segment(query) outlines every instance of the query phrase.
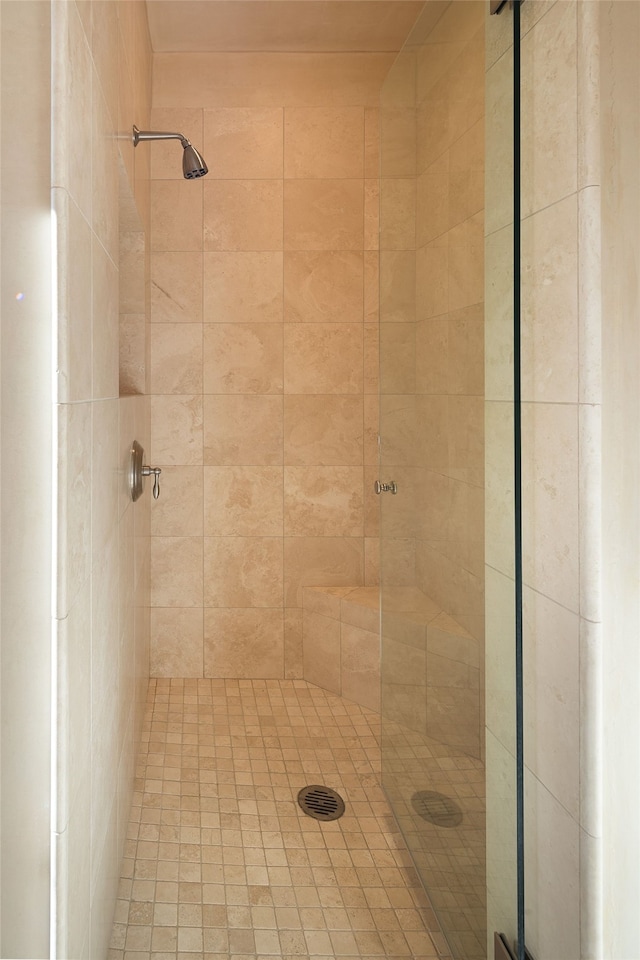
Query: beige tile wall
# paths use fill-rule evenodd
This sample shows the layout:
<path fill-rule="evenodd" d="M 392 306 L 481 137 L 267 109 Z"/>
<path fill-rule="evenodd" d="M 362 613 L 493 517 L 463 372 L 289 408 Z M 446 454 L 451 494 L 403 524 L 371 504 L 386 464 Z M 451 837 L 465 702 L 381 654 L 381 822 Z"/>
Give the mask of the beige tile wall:
<path fill-rule="evenodd" d="M 482 664 L 484 647 L 484 279 L 484 6 L 472 0 L 450 5 L 437 22 L 411 39 L 384 84 L 381 106 L 380 306 L 382 479 L 397 481 L 398 496 L 382 500 L 383 659 L 396 664 L 415 655 L 400 638 L 394 611 L 403 609 L 410 620 L 412 607 L 424 595 L 458 624 L 459 633 L 471 639 L 472 655 L 465 664 L 466 682 L 459 682 L 459 663 L 423 649 L 424 666 L 407 684 L 395 682 L 395 670 L 383 675 L 389 709 L 403 718 L 414 717 L 412 727 L 480 758 L 483 750 Z M 449 669 L 448 682 L 442 680 L 442 667 Z M 422 16 L 429 24 L 428 6 Z"/>
<path fill-rule="evenodd" d="M 152 512 L 152 671 L 153 676 L 302 677 L 302 586 L 377 583 L 377 524 L 370 491 L 377 451 L 377 103 L 381 65 L 389 56 L 189 55 L 155 57 L 153 127 L 183 131 L 203 151 L 211 173 L 199 182 L 183 182 L 177 144 L 152 144 L 152 459 L 163 468 L 163 494 Z M 230 89 L 219 79 L 223 60 L 237 78 L 245 70 L 245 81 Z M 185 84 L 193 70 L 202 72 L 203 84 Z"/>
<path fill-rule="evenodd" d="M 133 784 L 134 763 L 149 672 L 149 495 L 134 506 L 126 488 L 127 453 L 135 436 L 149 448 L 150 402 L 144 395 L 147 373 L 149 255 L 144 238 L 149 236 L 149 156 L 140 151 L 134 156 L 130 133 L 133 122 L 145 127 L 149 121 L 151 54 L 144 2 L 70 2 L 53 3 L 53 203 L 58 227 L 58 598 L 58 780 L 56 872 L 57 955 L 81 958 L 106 957 Z"/>

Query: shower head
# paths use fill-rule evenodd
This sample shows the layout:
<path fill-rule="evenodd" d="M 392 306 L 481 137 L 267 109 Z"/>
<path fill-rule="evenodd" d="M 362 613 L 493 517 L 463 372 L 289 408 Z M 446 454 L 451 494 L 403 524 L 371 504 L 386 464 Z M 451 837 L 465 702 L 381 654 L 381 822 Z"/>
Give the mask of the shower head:
<path fill-rule="evenodd" d="M 208 172 L 208 168 L 204 160 L 198 151 L 187 141 L 183 146 L 184 150 L 183 155 L 183 176 L 187 179 L 196 179 L 205 176 Z"/>
<path fill-rule="evenodd" d="M 180 133 L 153 131 L 140 131 L 134 124 L 132 140 L 135 148 L 142 141 L 177 139 L 181 141 L 183 148 L 183 176 L 187 179 L 196 179 L 205 176 L 208 172 L 208 168 L 203 158 L 186 137 Z"/>

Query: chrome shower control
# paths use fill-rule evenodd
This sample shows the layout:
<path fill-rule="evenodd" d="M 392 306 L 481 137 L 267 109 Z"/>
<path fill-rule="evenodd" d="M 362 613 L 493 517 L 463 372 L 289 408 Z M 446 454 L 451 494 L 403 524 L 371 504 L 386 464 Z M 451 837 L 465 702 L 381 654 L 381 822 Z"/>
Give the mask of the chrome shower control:
<path fill-rule="evenodd" d="M 385 492 L 389 492 L 395 495 L 398 491 L 397 485 L 395 481 L 391 481 L 386 483 L 382 483 L 377 479 L 374 484 L 374 489 L 376 494 L 379 495 Z"/>
<path fill-rule="evenodd" d="M 142 494 L 144 488 L 143 483 L 143 477 L 154 475 L 153 498 L 158 500 L 160 493 L 159 476 L 161 472 L 161 468 L 147 466 L 143 465 L 144 451 L 140 444 L 134 440 L 130 454 L 129 477 L 129 483 L 132 500 L 137 501 Z"/>
<path fill-rule="evenodd" d="M 154 475 L 153 495 L 154 499 L 158 499 L 160 494 L 159 476 L 161 473 L 161 468 L 144 466 L 142 468 L 142 475 L 147 476 Z"/>

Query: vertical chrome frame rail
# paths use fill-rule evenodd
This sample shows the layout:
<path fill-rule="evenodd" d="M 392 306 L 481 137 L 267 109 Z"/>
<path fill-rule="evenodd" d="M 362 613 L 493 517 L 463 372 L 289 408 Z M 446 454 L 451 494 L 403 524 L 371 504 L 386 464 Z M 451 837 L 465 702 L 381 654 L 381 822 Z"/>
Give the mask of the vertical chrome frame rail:
<path fill-rule="evenodd" d="M 514 366 L 514 523 L 515 625 L 516 710 L 516 748 L 517 896 L 518 930 L 517 960 L 525 960 L 525 952 L 524 797 L 523 634 L 523 574 L 522 551 L 522 469 L 521 366 L 521 113 L 520 0 L 513 0 L 513 131 L 513 252 L 514 302 L 513 332 Z"/>

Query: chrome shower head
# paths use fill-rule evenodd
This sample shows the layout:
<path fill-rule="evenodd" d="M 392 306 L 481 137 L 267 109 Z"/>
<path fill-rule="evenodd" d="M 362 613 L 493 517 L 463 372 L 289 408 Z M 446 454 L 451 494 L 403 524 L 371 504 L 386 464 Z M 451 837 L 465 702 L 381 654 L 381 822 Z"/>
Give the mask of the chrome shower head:
<path fill-rule="evenodd" d="M 143 141 L 177 139 L 181 141 L 183 148 L 183 176 L 187 179 L 196 179 L 205 176 L 208 172 L 208 168 L 203 158 L 186 137 L 180 133 L 153 131 L 140 131 L 134 124 L 132 139 L 135 148 Z"/>
<path fill-rule="evenodd" d="M 184 149 L 183 156 L 183 176 L 187 179 L 196 179 L 205 176 L 208 172 L 208 168 L 204 160 L 198 151 L 187 141 L 182 144 Z"/>

